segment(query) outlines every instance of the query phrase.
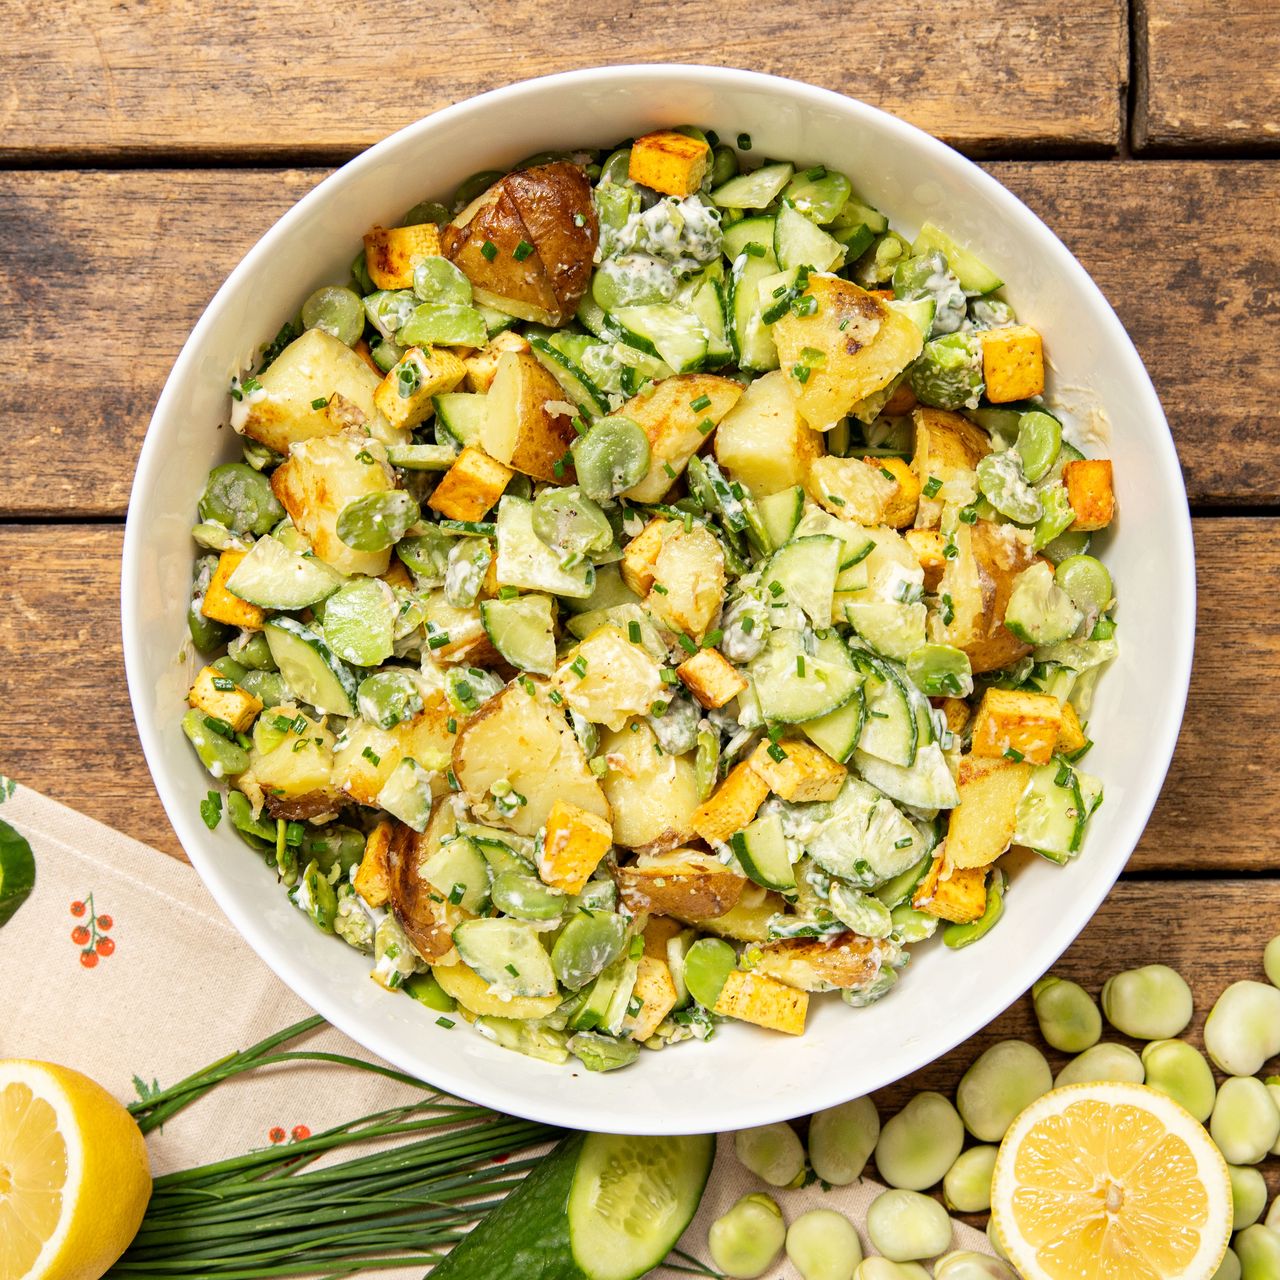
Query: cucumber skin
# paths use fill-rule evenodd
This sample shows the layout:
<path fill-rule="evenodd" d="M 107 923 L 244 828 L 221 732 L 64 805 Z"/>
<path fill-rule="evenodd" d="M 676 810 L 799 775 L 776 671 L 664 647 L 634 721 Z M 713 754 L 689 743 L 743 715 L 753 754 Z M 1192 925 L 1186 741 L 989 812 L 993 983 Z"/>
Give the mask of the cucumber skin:
<path fill-rule="evenodd" d="M 566 1137 L 533 1169 L 512 1193 L 430 1271 L 430 1280 L 592 1280 L 575 1262 L 569 1236 L 568 1200 L 586 1134 L 577 1133 Z"/>

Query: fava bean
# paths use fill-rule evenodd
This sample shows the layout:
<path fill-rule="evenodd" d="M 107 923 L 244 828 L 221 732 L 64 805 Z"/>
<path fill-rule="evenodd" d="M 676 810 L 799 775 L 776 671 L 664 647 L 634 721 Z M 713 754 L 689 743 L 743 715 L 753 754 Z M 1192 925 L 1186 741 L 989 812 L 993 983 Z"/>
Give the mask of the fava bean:
<path fill-rule="evenodd" d="M 413 673 L 406 669 L 389 669 L 376 672 L 363 679 L 358 687 L 357 702 L 360 716 L 383 729 L 391 729 L 396 725 L 419 714 L 425 706 L 419 685 Z"/>
<path fill-rule="evenodd" d="M 557 938 L 551 952 L 552 967 L 559 982 L 570 990 L 578 990 L 594 978 L 620 955 L 626 943 L 626 923 L 620 915 L 607 911 L 577 911 Z"/>
<path fill-rule="evenodd" d="M 685 982 L 689 992 L 697 1002 L 708 1009 L 712 1009 L 718 999 L 728 975 L 736 965 L 737 957 L 732 947 L 721 939 L 701 938 L 690 947 L 685 959 Z"/>
<path fill-rule="evenodd" d="M 614 542 L 613 530 L 604 512 L 597 503 L 576 487 L 546 489 L 534 500 L 532 518 L 534 534 L 544 543 L 569 556 L 579 557 L 607 550 Z"/>
<path fill-rule="evenodd" d="M 304 909 L 318 927 L 324 932 L 333 933 L 337 906 L 336 894 L 332 885 L 321 870 L 317 861 L 311 860 L 303 872 L 297 897 L 297 905 Z"/>
<path fill-rule="evenodd" d="M 810 1162 L 816 1175 L 826 1183 L 836 1186 L 848 1185 L 860 1178 L 871 1154 L 875 1150 L 881 1129 L 879 1117 L 875 1104 L 870 1097 L 861 1097 L 817 1113 L 811 1118 L 808 1141 Z"/>
<path fill-rule="evenodd" d="M 432 973 L 428 972 L 413 975 L 406 979 L 402 989 L 426 1007 L 439 1012 L 448 1013 L 456 1009 L 456 1000 L 445 992 Z"/>
<path fill-rule="evenodd" d="M 1014 448 L 1021 459 L 1024 475 L 1028 482 L 1034 483 L 1040 480 L 1049 470 L 1057 456 L 1061 445 L 1061 423 L 1044 410 L 1033 409 L 1021 415 L 1018 421 L 1018 431 Z"/>
<path fill-rule="evenodd" d="M 1280 989 L 1280 934 L 1270 940 L 1265 949 L 1263 958 L 1264 970 L 1269 981 Z"/>
<path fill-rule="evenodd" d="M 549 888 L 535 876 L 521 874 L 514 871 L 504 871 L 494 879 L 491 890 L 493 905 L 503 914 L 519 919 L 537 921 L 561 919 L 568 901 L 565 895 Z"/>
<path fill-rule="evenodd" d="M 1059 563 L 1055 572 L 1055 579 L 1079 610 L 1095 614 L 1106 610 L 1113 598 L 1113 585 L 1109 572 L 1102 562 L 1090 555 L 1078 555 L 1068 557 Z"/>
<path fill-rule="evenodd" d="M 276 823 L 266 818 L 254 818 L 250 801 L 243 793 L 237 790 L 230 790 L 226 797 L 226 809 L 235 830 L 249 846 L 263 852 L 269 845 L 274 846 L 276 839 Z"/>
<path fill-rule="evenodd" d="M 228 655 L 224 655 L 210 664 L 213 669 L 223 676 L 238 684 L 248 671 L 245 667 Z"/>
<path fill-rule="evenodd" d="M 947 1098 L 936 1092 L 926 1091 L 918 1094 L 884 1125 L 875 1148 L 876 1165 L 881 1176 L 891 1187 L 917 1191 L 926 1190 L 941 1181 L 963 1149 L 964 1126 L 960 1116 Z"/>
<path fill-rule="evenodd" d="M 228 643 L 228 656 L 245 667 L 263 671 L 275 671 L 277 668 L 263 632 L 243 630 Z"/>
<path fill-rule="evenodd" d="M 472 174 L 459 185 L 454 194 L 453 204 L 455 209 L 459 211 L 504 176 L 502 172 L 494 170 L 486 170 Z"/>
<path fill-rule="evenodd" d="M 1233 1230 L 1240 1231 L 1256 1223 L 1261 1217 L 1267 1202 L 1267 1183 L 1261 1172 L 1254 1167 L 1229 1164 L 1228 1169 L 1231 1184 L 1233 1211 Z"/>
<path fill-rule="evenodd" d="M 961 1080 L 957 1092 L 956 1105 L 969 1131 L 982 1142 L 999 1142 L 1017 1115 L 1036 1099 L 1053 1088 L 1052 1073 L 1043 1055 L 1034 1046 L 1023 1041 L 1011 1039 L 998 1043 L 987 1050 L 972 1064 Z"/>
<path fill-rule="evenodd" d="M 451 221 L 451 213 L 444 205 L 434 201 L 422 201 L 410 208 L 405 214 L 399 224 L 402 228 L 430 223 L 441 226 Z"/>
<path fill-rule="evenodd" d="M 193 708 L 182 717 L 181 726 L 203 764 L 213 777 L 222 778 L 240 774 L 249 767 L 249 754 L 235 739 L 234 733 L 227 725 Z"/>
<path fill-rule="evenodd" d="M 985 1231 L 988 1241 L 996 1255 L 1002 1260 L 1009 1264 L 1009 1260 L 1004 1246 L 994 1228 L 994 1218 L 989 1218 Z"/>
<path fill-rule="evenodd" d="M 1047 974 L 1033 986 L 1033 1003 L 1041 1034 L 1052 1047 L 1068 1053 L 1080 1053 L 1096 1044 L 1100 1040 L 1102 1025 L 1101 1015 L 1094 1000 L 1079 984 Z"/>
<path fill-rule="evenodd" d="M 293 696 L 282 676 L 277 671 L 248 670 L 240 682 L 242 688 L 248 693 L 257 698 L 267 707 L 276 706 L 293 700 Z"/>
<path fill-rule="evenodd" d="M 1280 1275 L 1280 1232 L 1262 1225 L 1254 1225 L 1239 1234 L 1234 1241 L 1234 1248 L 1240 1262 L 1242 1280 L 1273 1280 Z"/>
<path fill-rule="evenodd" d="M 571 446 L 578 482 L 583 492 L 598 503 L 609 499 L 638 483 L 649 471 L 651 454 L 648 438 L 642 429 L 630 419 L 614 416 L 599 420 Z"/>
<path fill-rule="evenodd" d="M 567 1046 L 589 1071 L 604 1073 L 630 1065 L 639 1057 L 640 1046 L 632 1040 L 618 1040 L 610 1036 L 587 1032 L 579 1032 L 568 1039 Z M 522 1022 L 516 1025 L 522 1027 L 529 1025 Z"/>
<path fill-rule="evenodd" d="M 995 1145 L 981 1145 L 962 1152 L 943 1179 L 944 1200 L 951 1211 L 964 1213 L 980 1213 L 990 1210 L 991 1185 L 998 1149 Z"/>
<path fill-rule="evenodd" d="M 329 875 L 336 865 L 340 870 L 340 880 L 346 878 L 351 868 L 361 861 L 365 845 L 365 837 L 360 831 L 348 826 L 335 824 L 317 828 L 309 826 L 305 828 L 300 848 L 303 856 L 315 861 L 324 874 Z"/>
<path fill-rule="evenodd" d="M 936 1256 L 946 1251 L 950 1245 L 952 1233 L 951 1221 L 945 1209 L 935 1200 L 916 1191 L 898 1189 L 884 1192 L 875 1199 L 868 1210 L 866 1224 L 871 1242 L 882 1255 L 894 1262 L 907 1262 Z"/>
<path fill-rule="evenodd" d="M 1266 1085 L 1253 1076 L 1234 1076 L 1227 1079 L 1218 1091 L 1209 1126 L 1210 1135 L 1230 1164 L 1249 1165 L 1259 1163 L 1270 1151 L 1280 1137 L 1280 1114 Z"/>
<path fill-rule="evenodd" d="M 418 521 L 420 514 L 418 503 L 408 493 L 401 490 L 390 490 L 367 494 L 346 504 L 337 518 L 336 533 L 340 540 L 352 549 L 365 552 L 377 552 L 387 549 L 404 536 L 407 530 Z"/>
<path fill-rule="evenodd" d="M 1280 1111 L 1280 1076 L 1272 1076 L 1265 1079 L 1265 1083 L 1278 1111 Z M 1280 1138 L 1269 1154 L 1280 1155 Z"/>
<path fill-rule="evenodd" d="M 251 533 L 258 536 L 265 535 L 285 514 L 284 509 L 276 498 L 266 477 L 243 462 L 223 464 L 212 469 L 198 504 L 200 520 L 217 522 L 236 534 Z"/>
<path fill-rule="evenodd" d="M 1218 1269 L 1210 1280 L 1241 1280 L 1242 1270 L 1238 1256 L 1233 1249 L 1228 1248 Z"/>
<path fill-rule="evenodd" d="M 854 1227 L 845 1214 L 829 1209 L 813 1209 L 799 1216 L 788 1228 L 785 1240 L 786 1254 L 804 1280 L 852 1280 L 856 1267 L 863 1257 L 861 1243 Z"/>
<path fill-rule="evenodd" d="M 861 936 L 871 938 L 885 938 L 892 932 L 893 924 L 890 909 L 877 898 L 837 881 L 832 883 L 828 903 L 831 911 L 839 921 Z"/>
<path fill-rule="evenodd" d="M 1280 1053 L 1280 988 L 1251 980 L 1231 984 L 1221 995 L 1208 1016 L 1204 1030 L 1205 1046 L 1211 1060 L 1222 1070 L 1232 1075 L 1255 1075 L 1266 1061 Z"/>
<path fill-rule="evenodd" d="M 1004 911 L 1004 899 L 1007 883 L 1004 871 L 998 867 L 993 869 L 988 880 L 984 913 L 978 920 L 963 924 L 957 923 L 949 924 L 943 932 L 944 945 L 951 949 L 959 949 L 968 946 L 986 936 L 1002 918 Z"/>
<path fill-rule="evenodd" d="M 203 521 L 192 528 L 191 535 L 194 541 L 203 548 L 219 552 L 226 550 L 245 550 L 245 543 L 223 525 L 215 521 Z"/>
<path fill-rule="evenodd" d="M 738 173 L 738 163 L 736 153 L 733 148 L 725 144 L 721 144 L 714 148 L 712 161 L 711 182 L 713 188 L 722 185 Z"/>
<path fill-rule="evenodd" d="M 794 1129 L 788 1124 L 780 1122 L 737 1132 L 734 1137 L 735 1153 L 744 1167 L 771 1186 L 780 1187 L 796 1186 L 803 1180 L 806 1166 L 804 1147 Z"/>
<path fill-rule="evenodd" d="M 1177 1101 L 1201 1123 L 1206 1122 L 1212 1113 L 1216 1094 L 1216 1085 L 1212 1070 L 1203 1055 L 1191 1045 L 1182 1040 L 1157 1040 L 1146 1044 L 1141 1055 L 1145 1070 L 1145 1083 Z"/>
<path fill-rule="evenodd" d="M 1090 1048 L 1067 1063 L 1059 1073 L 1055 1081 L 1055 1087 L 1088 1082 L 1115 1081 L 1142 1084 L 1145 1078 L 1145 1069 L 1138 1054 L 1126 1046 L 1105 1042 Z"/>
<path fill-rule="evenodd" d="M 1267 1215 L 1265 1223 L 1269 1228 L 1276 1229 L 1280 1229 L 1280 1195 L 1277 1195 L 1273 1201 Z"/>
<path fill-rule="evenodd" d="M 1178 1036 L 1190 1022 L 1193 1012 L 1193 998 L 1189 987 L 1181 975 L 1168 966 L 1155 964 L 1117 974 L 1108 980 L 1102 990 L 1102 1008 L 1109 1022 L 1124 1034 L 1143 1040 L 1167 1039 Z"/>
<path fill-rule="evenodd" d="M 425 303 L 452 304 L 470 307 L 472 300 L 472 288 L 469 280 L 463 272 L 446 258 L 438 256 L 426 257 L 415 265 L 413 272 L 413 290 L 418 299 Z"/>
<path fill-rule="evenodd" d="M 305 329 L 319 329 L 331 335 L 349 347 L 354 346 L 364 331 L 365 313 L 361 298 L 351 289 L 340 286 L 324 286 L 312 293 L 303 304 L 301 316 Z"/>
<path fill-rule="evenodd" d="M 1016 1280 L 1014 1274 L 1002 1261 L 984 1254 L 966 1251 L 955 1251 L 940 1258 L 934 1265 L 934 1280 Z"/>
<path fill-rule="evenodd" d="M 786 1231 L 781 1211 L 775 1201 L 767 1195 L 758 1193 L 744 1196 L 724 1215 L 713 1223 L 709 1231 L 708 1243 L 713 1262 L 720 1271 L 736 1280 L 751 1280 L 764 1274 L 772 1265 L 785 1243 Z"/>

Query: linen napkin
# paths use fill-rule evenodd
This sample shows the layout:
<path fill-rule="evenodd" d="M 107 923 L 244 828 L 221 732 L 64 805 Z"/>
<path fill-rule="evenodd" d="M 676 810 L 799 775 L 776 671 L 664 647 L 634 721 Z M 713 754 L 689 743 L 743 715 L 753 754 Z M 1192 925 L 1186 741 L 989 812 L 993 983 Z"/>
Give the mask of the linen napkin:
<path fill-rule="evenodd" d="M 0 776 L 0 816 L 31 842 L 37 870 L 34 892 L 0 932 L 0 970 L 6 979 L 5 1017 L 0 1022 L 0 1058 L 25 1057 L 62 1063 L 89 1075 L 126 1103 L 148 1090 L 172 1084 L 203 1066 L 309 1016 L 312 1011 L 266 967 L 223 916 L 192 868 Z M 236 1077 L 147 1137 L 155 1175 L 290 1141 L 359 1115 L 399 1105 L 421 1096 L 411 1087 L 352 1068 L 291 1063 Z M 697 1217 L 679 1244 L 688 1253 L 707 1262 L 707 1227 L 742 1195 L 765 1188 L 735 1160 L 732 1138 L 720 1137 L 715 1167 Z M 815 1206 L 838 1208 L 852 1218 L 866 1246 L 865 1211 L 883 1187 L 865 1178 L 849 1187 L 774 1192 L 788 1220 Z M 305 1047 L 376 1060 L 329 1025 L 308 1035 Z M 987 1237 L 957 1221 L 951 1247 L 990 1253 Z M 363 1273 L 378 1280 L 409 1280 L 423 1269 L 386 1267 Z M 785 1258 L 770 1271 L 768 1280 L 793 1280 L 797 1273 Z M 661 1268 L 655 1276 L 675 1280 L 680 1273 Z"/>

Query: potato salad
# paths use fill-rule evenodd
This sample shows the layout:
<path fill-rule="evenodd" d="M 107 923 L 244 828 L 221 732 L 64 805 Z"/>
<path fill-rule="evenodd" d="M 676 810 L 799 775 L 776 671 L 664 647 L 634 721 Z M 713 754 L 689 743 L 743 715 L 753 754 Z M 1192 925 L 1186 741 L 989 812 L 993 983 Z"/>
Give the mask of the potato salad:
<path fill-rule="evenodd" d="M 648 134 L 609 152 L 553 153 L 468 179 L 448 202 L 417 204 L 396 227 L 372 226 L 346 280 L 320 288 L 230 387 L 229 416 L 242 456 L 212 469 L 199 500 L 189 631 L 200 658 L 181 727 L 217 786 L 200 807 L 211 829 L 225 818 L 314 926 L 370 957 L 373 979 L 448 1029 L 462 1019 L 495 1043 L 547 1061 L 607 1071 L 733 1020 L 797 1036 L 819 992 L 865 1007 L 907 980 L 915 946 L 967 947 L 1000 922 L 1013 866 L 1034 854 L 1063 865 L 1078 856 L 1103 787 L 1082 768 L 1095 680 L 1116 651 L 1113 582 L 1090 545 L 1114 518 L 1111 461 L 1084 455 L 1046 397 L 1042 336 L 1001 297 L 1001 276 L 939 225 L 900 235 L 840 171 L 783 159 L 753 163 L 752 143 L 685 128 Z"/>

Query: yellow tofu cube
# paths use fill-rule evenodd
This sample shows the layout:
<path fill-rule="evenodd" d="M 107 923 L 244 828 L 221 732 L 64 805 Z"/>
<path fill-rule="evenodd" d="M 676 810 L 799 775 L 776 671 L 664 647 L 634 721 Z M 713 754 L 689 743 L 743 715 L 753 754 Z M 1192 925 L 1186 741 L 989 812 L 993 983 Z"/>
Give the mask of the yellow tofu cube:
<path fill-rule="evenodd" d="M 761 973 L 732 970 L 728 976 L 714 1007 L 715 1014 L 736 1018 L 769 1029 L 795 1035 L 803 1035 L 807 1013 L 809 995 Z"/>
<path fill-rule="evenodd" d="M 487 346 L 464 360 L 467 391 L 484 394 L 488 392 L 496 376 L 500 357 L 506 352 L 525 353 L 532 350 L 525 338 L 511 329 L 494 337 Z"/>
<path fill-rule="evenodd" d="M 666 527 L 673 522 L 664 519 L 656 518 L 649 521 L 640 533 L 628 543 L 623 553 L 620 571 L 625 584 L 640 597 L 646 596 L 652 588 L 658 557 L 662 549 Z"/>
<path fill-rule="evenodd" d="M 367 837 L 363 856 L 353 882 L 356 892 L 370 907 L 384 907 L 390 899 L 391 880 L 388 856 L 393 828 L 390 822 L 385 820 L 378 823 Z"/>
<path fill-rule="evenodd" d="M 264 704 L 213 667 L 205 667 L 199 673 L 188 694 L 189 705 L 229 725 L 237 732 L 247 732 Z"/>
<path fill-rule="evenodd" d="M 897 490 L 888 500 L 882 516 L 882 522 L 894 528 L 907 528 L 914 522 L 922 488 L 921 482 L 904 459 L 893 457 L 863 459 L 869 464 L 891 473 L 897 484 Z"/>
<path fill-rule="evenodd" d="M 1029 326 L 1015 325 L 986 331 L 981 335 L 986 398 L 993 403 L 1005 403 L 1029 398 L 1043 393 L 1045 381 L 1042 340 L 1038 332 Z"/>
<path fill-rule="evenodd" d="M 433 397 L 454 390 L 463 379 L 466 371 L 463 361 L 451 352 L 440 348 L 415 348 L 407 351 L 400 360 L 387 374 L 374 392 L 374 403 L 393 428 L 411 430 L 434 413 Z"/>
<path fill-rule="evenodd" d="M 937 529 L 913 529 L 907 529 L 903 536 L 924 572 L 924 587 L 926 592 L 935 593 L 947 564 L 945 549 L 948 539 Z"/>
<path fill-rule="evenodd" d="M 667 916 L 654 915 L 648 919 L 643 930 L 644 954 L 654 959 L 666 961 L 668 942 L 679 934 L 687 927 L 683 922 Z"/>
<path fill-rule="evenodd" d="M 557 799 L 548 814 L 543 845 L 538 857 L 537 868 L 543 883 L 571 894 L 579 893 L 612 845 L 612 829 L 608 821 L 573 804 Z"/>
<path fill-rule="evenodd" d="M 942 711 L 946 721 L 947 728 L 954 734 L 960 734 L 968 723 L 972 713 L 969 705 L 964 699 L 948 697 L 934 703 Z"/>
<path fill-rule="evenodd" d="M 1041 765 L 1049 762 L 1057 745 L 1063 721 L 1062 706 L 1054 696 L 994 688 L 985 691 L 974 722 L 971 751 L 974 756 L 995 759 L 1010 753 L 1033 764 Z"/>
<path fill-rule="evenodd" d="M 957 781 L 961 801 L 950 813 L 947 840 L 947 857 L 954 868 L 987 867 L 1009 848 L 1015 832 L 1018 803 L 1030 779 L 1031 764 L 1003 759 L 984 759 L 970 755 L 961 758 Z"/>
<path fill-rule="evenodd" d="M 244 600 L 230 592 L 226 586 L 227 580 L 247 553 L 243 551 L 228 550 L 221 552 L 216 569 L 205 592 L 201 607 L 204 616 L 225 624 L 251 630 L 261 630 L 265 616 L 263 609 Z"/>
<path fill-rule="evenodd" d="M 1074 707 L 1068 702 L 1061 705 L 1062 721 L 1056 747 L 1057 752 L 1067 755 L 1071 755 L 1082 750 L 1090 743 Z"/>
<path fill-rule="evenodd" d="M 440 255 L 441 242 L 438 227 L 432 223 L 393 228 L 373 227 L 364 237 L 366 265 L 370 278 L 380 290 L 412 289 L 414 267 L 424 258 Z"/>
<path fill-rule="evenodd" d="M 489 456 L 477 447 L 467 446 L 441 479 L 428 501 L 430 507 L 446 518 L 465 521 L 478 521 L 496 504 L 514 474 L 511 468 Z"/>
<path fill-rule="evenodd" d="M 1095 531 L 1110 525 L 1115 513 L 1115 503 L 1112 462 L 1108 459 L 1086 459 L 1067 462 L 1063 472 L 1063 478 L 1070 504 L 1077 517 L 1071 527 L 1072 531 Z"/>
<path fill-rule="evenodd" d="M 967 923 L 981 918 L 986 909 L 986 881 L 988 873 L 987 868 L 973 868 L 959 869 L 951 866 L 946 857 L 945 846 L 934 858 L 930 871 L 913 896 L 912 906 L 918 911 L 952 923 Z"/>
<path fill-rule="evenodd" d="M 637 1013 L 628 1017 L 624 1025 L 635 1042 L 643 1042 L 651 1037 L 659 1025 L 676 1004 L 677 995 L 671 972 L 665 960 L 645 954 L 639 959 L 634 994 L 642 1003 Z"/>
<path fill-rule="evenodd" d="M 699 836 L 710 844 L 723 843 L 732 835 L 751 822 L 760 806 L 769 794 L 769 786 L 747 760 L 733 769 L 712 796 L 695 810 L 690 823 Z"/>
<path fill-rule="evenodd" d="M 789 739 L 777 744 L 761 742 L 747 761 L 773 792 L 788 802 L 824 802 L 834 799 L 841 789 L 847 777 L 847 768 L 832 759 L 817 747 L 801 739 Z M 780 761 L 769 753 L 771 749 L 786 753 Z"/>
<path fill-rule="evenodd" d="M 703 648 L 680 664 L 676 673 L 698 702 L 706 709 L 721 708 L 749 686 L 746 679 L 716 648 Z"/>
<path fill-rule="evenodd" d="M 631 180 L 665 194 L 680 197 L 691 195 L 701 187 L 711 161 L 711 149 L 705 141 L 672 131 L 659 131 L 637 138 L 631 149 L 628 175 Z"/>

